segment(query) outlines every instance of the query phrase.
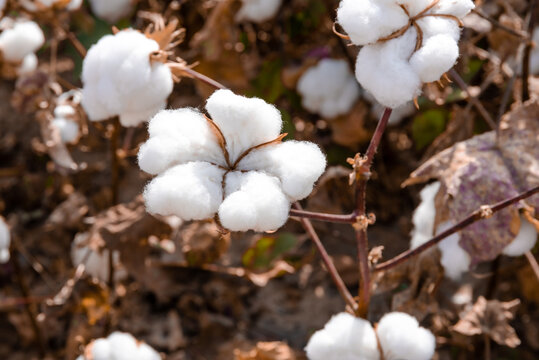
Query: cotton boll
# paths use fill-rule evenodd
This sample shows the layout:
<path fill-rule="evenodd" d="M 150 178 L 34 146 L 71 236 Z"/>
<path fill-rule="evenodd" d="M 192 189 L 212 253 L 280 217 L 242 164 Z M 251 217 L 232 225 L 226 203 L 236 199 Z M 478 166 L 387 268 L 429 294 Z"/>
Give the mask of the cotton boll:
<path fill-rule="evenodd" d="M 11 238 L 10 231 L 8 226 L 2 217 L 0 217 L 0 263 L 7 263 L 10 258 L 10 254 L 9 247 L 10 249 Z"/>
<path fill-rule="evenodd" d="M 139 165 L 142 170 L 152 174 L 161 173 L 171 166 L 192 161 L 208 161 L 225 167 L 226 163 L 222 152 L 215 134 L 202 114 L 192 109 L 180 109 L 176 110 L 162 110 L 152 118 L 149 124 L 150 139 L 141 146 L 138 156 Z"/>
<path fill-rule="evenodd" d="M 470 255 L 459 245 L 460 236 L 459 233 L 454 233 L 440 242 L 438 245 L 442 255 L 441 259 L 441 263 L 445 271 L 445 275 L 457 282 L 461 278 L 462 274 L 468 271 L 471 261 Z M 439 234 L 453 226 L 452 222 L 448 221 L 439 225 L 436 233 Z"/>
<path fill-rule="evenodd" d="M 132 12 L 133 8 L 133 0 L 90 0 L 90 5 L 93 13 L 98 17 L 105 20 L 110 23 L 115 23 L 119 20 L 126 17 Z"/>
<path fill-rule="evenodd" d="M 37 68 L 38 64 L 38 60 L 37 56 L 33 53 L 29 53 L 31 54 L 26 55 L 23 60 L 21 64 L 17 69 L 17 74 L 18 76 L 27 75 L 33 73 Z"/>
<path fill-rule="evenodd" d="M 230 90 L 219 90 L 214 92 L 207 102 L 206 108 L 214 122 L 218 125 L 227 141 L 227 148 L 232 164 L 236 161 L 242 153 L 252 147 L 274 140 L 279 136 L 282 124 L 280 112 L 273 106 L 258 98 L 247 98 L 242 96 L 236 95 Z"/>
<path fill-rule="evenodd" d="M 282 143 L 273 145 L 265 146 L 258 149 L 254 150 L 239 163 L 239 169 L 244 170 L 256 170 L 265 172 L 280 179 L 282 188 L 285 193 L 291 201 L 296 201 L 307 197 L 311 192 L 315 181 L 320 177 L 324 170 L 326 165 L 326 161 L 325 157 L 317 145 L 307 142 L 287 141 Z"/>
<path fill-rule="evenodd" d="M 310 339 L 305 349 L 309 360 L 376 360 L 380 359 L 376 336 L 374 330 L 369 322 L 363 319 L 355 317 L 347 313 L 341 313 L 332 317 L 322 330 L 317 331 Z"/>
<path fill-rule="evenodd" d="M 440 188 L 440 182 L 435 182 L 428 185 L 423 188 L 420 193 L 421 202 L 414 212 L 412 220 L 414 227 L 412 231 L 411 249 L 414 249 L 426 242 L 433 236 L 434 230 L 434 224 L 436 212 L 435 205 L 435 198 Z"/>
<path fill-rule="evenodd" d="M 337 11 L 337 20 L 349 36 L 352 42 L 357 45 L 364 45 L 374 43 L 379 39 L 390 35 L 395 31 L 404 26 L 408 23 L 408 17 L 395 1 L 385 0 L 365 0 L 361 1 L 353 0 L 342 0 Z"/>
<path fill-rule="evenodd" d="M 77 360 L 157 360 L 161 360 L 161 356 L 152 348 L 148 345 L 137 340 L 131 334 L 118 332 L 114 332 L 106 338 L 97 339 L 88 345 L 85 354 L 89 356 L 87 358 L 81 355 Z"/>
<path fill-rule="evenodd" d="M 536 27 L 533 32 L 533 42 L 538 45 L 532 50 L 532 51 L 530 59 L 530 73 L 537 75 L 539 74 L 539 27 Z"/>
<path fill-rule="evenodd" d="M 435 35 L 437 36 L 430 37 L 418 51 L 414 53 L 410 61 L 411 66 L 423 82 L 430 82 L 439 80 L 441 76 L 453 66 L 457 59 L 459 54 L 459 50 L 455 41 L 449 35 Z"/>
<path fill-rule="evenodd" d="M 52 8 L 52 7 L 57 4 L 62 0 L 19 0 L 19 3 L 27 10 L 33 12 L 41 11 L 44 9 Z M 79 9 L 82 4 L 82 0 L 71 0 L 69 3 L 65 4 L 65 9 L 69 11 L 73 11 Z"/>
<path fill-rule="evenodd" d="M 5 29 L 0 35 L 0 49 L 5 60 L 11 62 L 22 62 L 27 55 L 36 52 L 44 43 L 44 35 L 38 24 L 32 21 L 26 20 L 18 20 L 20 21 L 15 21 L 12 28 Z"/>
<path fill-rule="evenodd" d="M 281 5 L 282 0 L 242 0 L 242 6 L 236 15 L 234 19 L 238 22 L 245 21 L 250 21 L 258 23 L 261 23 L 271 19 L 276 15 Z"/>
<path fill-rule="evenodd" d="M 63 143 L 72 143 L 76 141 L 79 137 L 79 126 L 77 122 L 73 120 L 65 118 L 54 118 L 52 124 L 60 131 L 61 139 Z"/>
<path fill-rule="evenodd" d="M 189 163 L 175 166 L 169 169 L 151 181 L 146 187 L 144 193 L 144 198 L 148 212 L 165 216 L 171 215 L 175 215 L 184 220 L 200 220 L 210 218 L 216 213 L 222 200 L 222 187 L 221 183 L 225 171 L 212 164 L 201 162 L 191 162 Z"/>
<path fill-rule="evenodd" d="M 436 343 L 435 338 L 431 332 L 424 328 L 420 327 L 416 319 L 408 314 L 397 312 L 393 312 L 383 316 L 376 329 L 377 335 L 386 360 L 430 360 L 434 354 Z"/>
<path fill-rule="evenodd" d="M 236 171 L 227 174 L 225 181 L 225 198 L 219 209 L 219 218 L 223 226 L 228 229 L 234 231 L 245 231 L 249 230 L 262 231 L 272 231 L 277 229 L 283 225 L 287 221 L 290 208 L 290 203 L 280 188 L 278 179 L 259 172 L 251 171 L 244 173 Z"/>
<path fill-rule="evenodd" d="M 103 338 L 95 340 L 92 344 L 91 353 L 93 357 L 93 360 L 107 360 L 111 359 L 111 349 L 110 342 L 106 339 Z"/>
<path fill-rule="evenodd" d="M 504 248 L 503 253 L 504 255 L 516 257 L 516 256 L 520 256 L 531 250 L 534 247 L 537 240 L 537 231 L 534 225 L 527 221 L 525 217 L 521 216 L 521 224 L 519 232 L 512 242 Z"/>

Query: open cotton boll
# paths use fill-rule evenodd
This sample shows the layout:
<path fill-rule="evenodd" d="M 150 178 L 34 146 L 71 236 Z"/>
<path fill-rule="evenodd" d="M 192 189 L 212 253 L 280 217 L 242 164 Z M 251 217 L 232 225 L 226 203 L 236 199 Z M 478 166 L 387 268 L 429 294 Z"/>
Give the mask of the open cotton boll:
<path fill-rule="evenodd" d="M 444 268 L 445 275 L 457 282 L 465 272 L 469 271 L 471 260 L 470 256 L 459 244 L 460 236 L 458 232 L 457 232 L 442 240 L 438 245 L 441 252 L 441 263 Z M 439 225 L 435 234 L 439 234 L 453 226 L 450 220 Z"/>
<path fill-rule="evenodd" d="M 136 30 L 128 29 L 113 35 L 106 35 L 91 47 L 83 63 L 82 80 L 83 84 L 82 97 L 82 104 L 91 121 L 100 121 L 118 115 L 123 126 L 136 126 L 142 122 L 146 121 L 166 106 L 166 100 L 172 91 L 173 85 L 172 75 L 169 68 L 162 62 L 150 62 L 150 54 L 159 50 L 159 44 Z"/>
<path fill-rule="evenodd" d="M 420 326 L 415 318 L 407 314 L 399 312 L 393 312 L 383 316 L 376 328 L 376 332 L 384 355 L 384 360 L 431 360 L 434 354 L 436 343 L 434 335 L 428 330 Z"/>
<path fill-rule="evenodd" d="M 2 52 L 4 60 L 11 62 L 22 62 L 26 56 L 38 50 L 44 43 L 44 35 L 38 24 L 29 20 L 21 20 L 13 21 L 13 27 L 4 29 L 4 30 L 0 35 L 0 49 Z"/>
<path fill-rule="evenodd" d="M 20 4 L 27 10 L 33 12 L 42 11 L 40 10 L 51 8 L 59 4 L 63 5 L 63 9 L 70 11 L 74 11 L 80 8 L 82 4 L 83 0 L 72 0 L 65 4 L 60 0 L 19 0 Z"/>
<path fill-rule="evenodd" d="M 17 74 L 18 76 L 27 75 L 32 73 L 37 69 L 38 65 L 38 60 L 37 56 L 33 53 L 29 53 L 31 54 L 26 55 L 23 60 L 21 64 L 17 69 Z"/>
<path fill-rule="evenodd" d="M 126 17 L 132 12 L 134 4 L 132 0 L 90 0 L 90 4 L 92 11 L 97 17 L 105 20 L 110 23 L 115 23 L 119 20 Z"/>
<path fill-rule="evenodd" d="M 236 14 L 235 19 L 237 22 L 246 21 L 250 21 L 258 23 L 261 23 L 271 19 L 276 15 L 281 5 L 282 0 L 242 0 L 242 5 L 240 9 Z"/>
<path fill-rule="evenodd" d="M 322 330 L 317 331 L 310 339 L 305 349 L 309 360 L 379 360 L 380 356 L 378 348 L 376 334 L 371 324 L 366 320 L 359 318 L 347 313 L 339 313 L 331 318 Z"/>
<path fill-rule="evenodd" d="M 449 36 L 441 34 L 441 35 L 432 36 L 425 41 L 423 46 L 416 52 L 414 54 L 410 60 L 410 64 L 414 70 L 419 76 L 422 82 L 432 82 L 438 80 L 447 71 L 451 68 L 458 58 L 459 50 L 456 41 Z"/>
<path fill-rule="evenodd" d="M 10 252 L 9 250 L 11 241 L 11 237 L 9 228 L 4 219 L 0 216 L 0 263 L 5 263 L 9 261 L 10 257 Z"/>
<path fill-rule="evenodd" d="M 426 186 L 421 190 L 420 194 L 421 202 L 415 210 L 413 214 L 412 221 L 414 228 L 412 231 L 411 249 L 414 249 L 421 245 L 431 238 L 432 238 L 434 231 L 434 225 L 436 212 L 435 205 L 435 198 L 440 188 L 440 182 L 434 182 Z"/>
<path fill-rule="evenodd" d="M 71 258 L 72 262 L 75 267 L 83 263 L 85 264 L 85 272 L 94 277 L 99 279 L 104 282 L 108 281 L 109 277 L 109 249 L 104 249 L 99 252 L 92 249 L 87 244 L 89 237 L 89 233 L 77 233 L 74 238 L 71 247 Z M 124 269 L 120 268 L 120 256 L 118 252 L 114 250 L 113 255 L 113 264 L 115 268 L 118 268 L 114 274 L 115 280 L 122 280 L 127 275 Z"/>
<path fill-rule="evenodd" d="M 538 45 L 534 47 L 531 53 L 530 60 L 530 73 L 535 75 L 539 75 L 539 27 L 536 27 L 533 32 L 533 42 Z"/>
<path fill-rule="evenodd" d="M 88 345 L 84 354 L 78 357 L 77 360 L 160 360 L 162 359 L 158 352 L 145 343 L 141 342 L 134 338 L 131 334 L 119 332 L 114 332 L 106 338 L 97 339 Z"/>
<path fill-rule="evenodd" d="M 297 87 L 298 92 L 302 95 L 302 103 L 305 108 L 311 112 L 318 113 L 324 117 L 329 118 L 333 118 L 340 115 L 346 114 L 353 106 L 360 94 L 360 89 L 358 84 L 349 68 L 348 64 L 345 60 L 323 59 L 315 66 L 308 69 L 301 77 L 298 82 Z"/>
<path fill-rule="evenodd" d="M 521 216 L 520 218 L 521 224 L 519 232 L 512 242 L 504 248 L 503 253 L 504 255 L 511 256 L 515 257 L 523 255 L 534 247 L 537 240 L 537 230 L 534 225 L 527 221 L 525 217 Z"/>

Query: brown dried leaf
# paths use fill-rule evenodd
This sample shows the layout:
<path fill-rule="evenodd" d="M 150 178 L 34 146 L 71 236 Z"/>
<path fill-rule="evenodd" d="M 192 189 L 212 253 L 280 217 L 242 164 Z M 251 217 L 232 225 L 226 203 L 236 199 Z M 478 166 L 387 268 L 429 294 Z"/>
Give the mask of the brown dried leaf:
<path fill-rule="evenodd" d="M 78 166 L 74 161 L 65 144 L 61 140 L 60 130 L 52 124 L 52 115 L 46 111 L 41 111 L 36 114 L 36 117 L 40 123 L 41 134 L 48 153 L 52 159 L 58 166 L 74 171 L 78 170 Z"/>
<path fill-rule="evenodd" d="M 296 356 L 294 352 L 287 344 L 280 342 L 258 342 L 255 347 L 248 351 L 244 351 L 237 349 L 234 350 L 234 359 L 237 360 L 296 360 Z"/>
<path fill-rule="evenodd" d="M 71 193 L 68 198 L 54 209 L 54 210 L 50 215 L 47 220 L 48 225 L 53 226 L 59 226 L 67 228 L 75 228 L 81 224 L 83 218 L 87 213 L 89 209 L 88 206 L 88 201 L 86 197 L 79 192 Z"/>
<path fill-rule="evenodd" d="M 189 266 L 200 266 L 204 264 L 216 262 L 228 249 L 230 244 L 230 233 L 223 234 L 214 221 L 203 221 L 201 222 L 195 222 L 183 228 L 180 234 L 182 245 L 182 249 Z"/>
<path fill-rule="evenodd" d="M 359 101 L 348 114 L 329 121 L 329 125 L 332 130 L 332 138 L 335 143 L 356 149 L 357 145 L 366 142 L 370 139 L 371 134 L 372 133 L 365 128 L 365 121 L 368 117 L 369 111 L 368 105 L 363 101 Z"/>

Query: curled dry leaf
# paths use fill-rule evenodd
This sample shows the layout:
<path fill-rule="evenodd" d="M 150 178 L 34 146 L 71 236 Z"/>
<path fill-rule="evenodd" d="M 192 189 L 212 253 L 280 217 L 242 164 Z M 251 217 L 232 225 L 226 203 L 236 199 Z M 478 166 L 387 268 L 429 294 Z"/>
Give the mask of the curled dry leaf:
<path fill-rule="evenodd" d="M 329 121 L 329 125 L 332 130 L 332 139 L 338 144 L 354 148 L 359 144 L 367 142 L 370 138 L 371 134 L 372 133 L 365 128 L 365 121 L 368 117 L 369 111 L 367 104 L 363 101 L 359 101 L 348 114 Z"/>
<path fill-rule="evenodd" d="M 87 198 L 79 192 L 72 192 L 66 200 L 56 207 L 47 220 L 48 226 L 60 226 L 66 228 L 75 228 L 82 224 L 83 215 L 84 217 L 89 210 Z"/>
<path fill-rule="evenodd" d="M 461 334 L 468 336 L 479 335 L 483 334 L 488 336 L 498 344 L 507 346 L 513 348 L 517 346 L 521 343 L 515 331 L 508 322 L 514 318 L 514 312 L 516 308 L 520 303 L 518 299 L 508 302 L 502 302 L 495 300 L 487 300 L 481 296 L 477 300 L 472 309 L 464 314 L 452 329 Z"/>
<path fill-rule="evenodd" d="M 296 360 L 297 358 L 293 350 L 286 344 L 282 342 L 258 342 L 255 347 L 248 351 L 244 351 L 237 349 L 234 350 L 234 359 L 237 360 Z"/>
<path fill-rule="evenodd" d="M 498 133 L 491 131 L 456 144 L 431 158 L 415 171 L 411 175 L 404 185 L 420 183 L 436 177 L 442 184 L 441 190 L 442 201 L 437 201 L 437 224 L 450 219 L 458 222 L 483 205 L 489 205 L 510 198 L 539 184 L 539 123 L 536 118 L 539 113 L 539 102 L 529 101 L 503 117 L 499 126 Z M 460 245 L 470 254 L 473 266 L 481 261 L 488 261 L 496 258 L 509 243 L 514 239 L 520 228 L 518 209 L 521 205 L 517 204 L 496 213 L 491 217 L 474 223 L 461 231 Z M 525 200 L 539 214 L 539 195 Z"/>
<path fill-rule="evenodd" d="M 35 115 L 40 124 L 42 138 L 48 153 L 52 159 L 58 166 L 74 171 L 78 170 L 78 166 L 74 161 L 69 151 L 66 146 L 62 141 L 59 129 L 52 124 L 52 115 L 47 111 L 40 111 Z"/>

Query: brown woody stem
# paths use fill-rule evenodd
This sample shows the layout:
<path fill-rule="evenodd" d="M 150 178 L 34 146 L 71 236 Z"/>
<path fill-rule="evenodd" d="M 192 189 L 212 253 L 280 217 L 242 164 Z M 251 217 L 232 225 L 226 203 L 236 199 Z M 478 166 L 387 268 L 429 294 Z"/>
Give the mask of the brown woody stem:
<path fill-rule="evenodd" d="M 227 87 L 213 79 L 194 70 L 186 66 L 182 71 L 191 76 L 217 89 L 227 89 Z"/>
<path fill-rule="evenodd" d="M 331 214 L 315 212 L 305 211 L 303 210 L 291 209 L 289 215 L 292 217 L 304 218 L 328 222 L 339 223 L 355 223 L 357 215 L 354 213 L 344 215 L 338 214 Z"/>

